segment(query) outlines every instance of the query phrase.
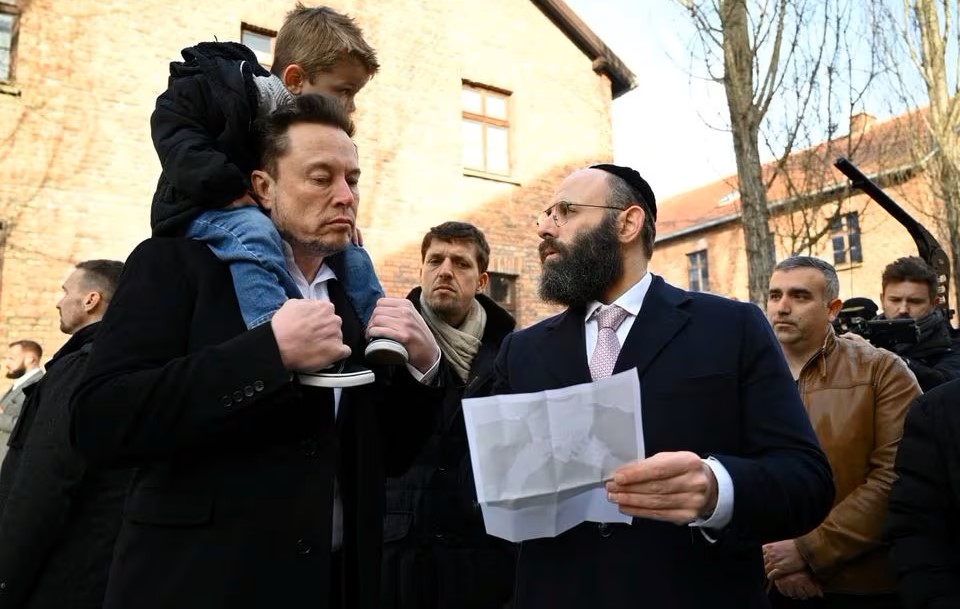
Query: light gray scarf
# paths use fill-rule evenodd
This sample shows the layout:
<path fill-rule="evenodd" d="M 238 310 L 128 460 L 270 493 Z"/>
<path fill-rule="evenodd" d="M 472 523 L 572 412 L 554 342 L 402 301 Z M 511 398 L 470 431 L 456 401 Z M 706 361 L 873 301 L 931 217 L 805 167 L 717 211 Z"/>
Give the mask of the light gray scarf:
<path fill-rule="evenodd" d="M 429 306 L 421 292 L 420 301 L 423 318 L 434 335 L 442 352 L 450 363 L 461 380 L 465 383 L 469 375 L 472 362 L 481 345 L 481 340 L 487 319 L 487 315 L 485 310 L 475 298 L 471 309 L 459 328 L 453 327 L 437 316 Z"/>

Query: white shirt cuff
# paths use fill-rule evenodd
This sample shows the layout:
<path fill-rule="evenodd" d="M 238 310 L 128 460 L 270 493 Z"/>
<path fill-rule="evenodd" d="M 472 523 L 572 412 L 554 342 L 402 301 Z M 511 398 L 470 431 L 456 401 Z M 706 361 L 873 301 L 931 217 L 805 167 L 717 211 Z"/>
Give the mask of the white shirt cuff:
<path fill-rule="evenodd" d="M 695 519 L 689 526 L 699 528 L 706 539 L 712 543 L 717 542 L 704 529 L 719 531 L 726 527 L 732 519 L 734 504 L 734 488 L 732 478 L 721 462 L 711 457 L 702 460 L 713 472 L 717 482 L 717 503 L 713 513 L 707 519 Z"/>
<path fill-rule="evenodd" d="M 441 355 L 438 350 L 438 355 L 432 366 L 424 373 L 422 373 L 409 363 L 406 364 L 406 368 L 414 379 L 424 385 L 432 385 L 437 376 Z"/>

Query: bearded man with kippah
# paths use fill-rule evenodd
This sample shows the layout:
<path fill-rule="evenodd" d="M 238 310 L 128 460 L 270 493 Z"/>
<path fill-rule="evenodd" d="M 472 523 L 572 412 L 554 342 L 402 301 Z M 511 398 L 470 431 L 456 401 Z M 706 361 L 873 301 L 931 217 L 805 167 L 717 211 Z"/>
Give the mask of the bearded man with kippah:
<path fill-rule="evenodd" d="M 645 459 L 624 465 L 597 492 L 632 518 L 630 524 L 583 523 L 555 537 L 524 541 L 519 552 L 515 609 L 621 609 L 628 606 L 679 609 L 767 609 L 761 543 L 801 535 L 819 524 L 832 506 L 834 491 L 829 465 L 816 439 L 779 346 L 761 310 L 754 305 L 676 288 L 648 271 L 655 238 L 656 202 L 652 189 L 635 169 L 600 163 L 571 173 L 559 186 L 538 220 L 541 298 L 568 307 L 562 313 L 504 338 L 496 365 L 494 393 L 530 393 L 585 383 L 635 368 L 641 396 Z"/>

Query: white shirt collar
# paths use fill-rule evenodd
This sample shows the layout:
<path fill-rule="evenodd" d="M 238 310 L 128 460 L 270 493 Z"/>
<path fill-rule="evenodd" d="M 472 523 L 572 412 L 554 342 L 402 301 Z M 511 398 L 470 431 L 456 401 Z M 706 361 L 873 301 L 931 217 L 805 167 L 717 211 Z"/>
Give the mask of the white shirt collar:
<path fill-rule="evenodd" d="M 652 283 L 652 273 L 646 272 L 642 278 L 625 292 L 611 304 L 615 304 L 626 310 L 630 315 L 636 317 L 641 308 L 646 295 Z M 589 320 L 594 313 L 603 303 L 596 301 L 589 303 L 586 309 L 585 322 Z"/>
<path fill-rule="evenodd" d="M 14 380 L 12 387 L 13 389 L 17 389 L 29 380 L 35 376 L 42 373 L 42 367 L 37 367 L 26 372 L 20 377 Z"/>
<path fill-rule="evenodd" d="M 317 286 L 337 277 L 331 268 L 323 261 L 313 280 L 308 282 L 300 269 L 296 263 L 291 247 L 285 240 L 282 243 L 286 267 L 291 276 L 305 298 L 310 298 L 309 294 L 313 293 Z"/>

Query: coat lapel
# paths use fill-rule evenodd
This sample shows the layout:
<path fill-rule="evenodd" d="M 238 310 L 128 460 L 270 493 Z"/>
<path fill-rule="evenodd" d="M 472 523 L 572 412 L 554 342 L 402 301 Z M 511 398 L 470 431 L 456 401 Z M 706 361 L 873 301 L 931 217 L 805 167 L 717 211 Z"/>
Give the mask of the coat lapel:
<path fill-rule="evenodd" d="M 555 387 L 563 387 L 569 385 L 590 382 L 591 378 L 586 354 L 585 339 L 585 310 L 581 307 L 569 308 L 563 313 L 549 321 L 546 327 L 549 343 L 545 347 L 550 353 L 545 353 L 551 360 L 546 372 L 553 378 Z"/>
<path fill-rule="evenodd" d="M 636 367 L 638 376 L 642 376 L 643 372 L 659 353 L 681 329 L 688 322 L 689 314 L 677 307 L 690 299 L 685 292 L 667 284 L 659 277 L 654 277 L 639 313 L 620 352 L 614 371 L 616 373 Z"/>

